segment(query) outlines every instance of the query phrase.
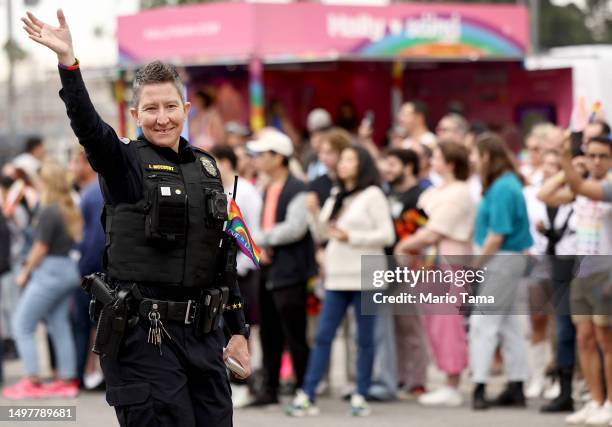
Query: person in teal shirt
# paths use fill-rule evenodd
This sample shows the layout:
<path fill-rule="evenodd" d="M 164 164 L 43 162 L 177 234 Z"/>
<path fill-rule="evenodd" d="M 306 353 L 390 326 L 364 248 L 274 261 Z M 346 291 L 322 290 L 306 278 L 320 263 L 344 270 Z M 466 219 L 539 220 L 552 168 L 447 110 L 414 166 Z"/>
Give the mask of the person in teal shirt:
<path fill-rule="evenodd" d="M 492 233 L 504 236 L 499 251 L 521 252 L 533 245 L 533 240 L 529 230 L 529 223 L 526 205 L 522 190 L 523 185 L 517 173 L 509 170 L 504 172 L 492 182 L 489 188 L 485 191 L 477 212 L 475 227 L 475 241 L 478 246 L 483 247 L 488 234 Z"/>
<path fill-rule="evenodd" d="M 481 260 L 486 260 L 484 282 L 478 286 L 478 294 L 494 297 L 496 303 L 481 314 L 476 307 L 470 317 L 469 345 L 470 365 L 474 387 L 472 406 L 477 410 L 486 409 L 489 405 L 526 407 L 523 384 L 529 377 L 523 326 L 516 312 L 520 301 L 519 284 L 526 267 L 526 258 L 520 254 L 534 243 L 530 233 L 527 209 L 522 190 L 523 185 L 512 155 L 502 138 L 488 132 L 477 139 L 472 159 L 477 166 L 483 189 L 483 196 L 477 212 L 474 239 L 480 250 Z M 494 355 L 499 344 L 503 352 L 505 372 L 509 382 L 503 392 L 492 403 L 485 398 L 485 389 Z"/>

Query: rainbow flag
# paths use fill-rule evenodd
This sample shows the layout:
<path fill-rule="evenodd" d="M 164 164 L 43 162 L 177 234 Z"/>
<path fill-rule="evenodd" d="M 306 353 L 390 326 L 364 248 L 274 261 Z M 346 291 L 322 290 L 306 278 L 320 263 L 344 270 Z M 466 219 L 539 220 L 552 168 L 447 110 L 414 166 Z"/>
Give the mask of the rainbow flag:
<path fill-rule="evenodd" d="M 252 260 L 255 266 L 259 269 L 260 267 L 259 260 L 260 262 L 261 252 L 252 238 L 241 213 L 240 209 L 233 198 L 230 198 L 228 217 L 228 223 L 225 231 L 234 238 L 242 252 Z"/>
<path fill-rule="evenodd" d="M 590 112 L 588 123 L 592 123 L 597 119 L 599 118 L 602 109 L 602 105 L 600 101 L 597 101 L 592 105 L 591 110 L 591 114 Z"/>

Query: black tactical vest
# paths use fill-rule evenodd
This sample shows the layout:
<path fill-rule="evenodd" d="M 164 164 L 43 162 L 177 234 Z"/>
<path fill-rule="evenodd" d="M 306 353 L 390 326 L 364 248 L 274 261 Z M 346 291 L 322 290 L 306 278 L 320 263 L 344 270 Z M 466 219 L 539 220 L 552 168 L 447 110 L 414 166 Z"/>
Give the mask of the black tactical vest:
<path fill-rule="evenodd" d="M 122 203 L 115 206 L 105 205 L 105 227 L 106 241 L 105 266 L 111 278 L 123 281 L 133 281 L 150 285 L 170 285 L 190 287 L 212 287 L 217 277 L 221 239 L 228 236 L 223 231 L 223 220 L 211 217 L 211 207 L 224 191 L 218 170 L 212 157 L 199 150 L 193 150 L 195 162 L 175 164 L 160 155 L 143 140 L 130 142 L 136 145 L 141 162 L 143 177 L 143 199 L 134 204 Z"/>

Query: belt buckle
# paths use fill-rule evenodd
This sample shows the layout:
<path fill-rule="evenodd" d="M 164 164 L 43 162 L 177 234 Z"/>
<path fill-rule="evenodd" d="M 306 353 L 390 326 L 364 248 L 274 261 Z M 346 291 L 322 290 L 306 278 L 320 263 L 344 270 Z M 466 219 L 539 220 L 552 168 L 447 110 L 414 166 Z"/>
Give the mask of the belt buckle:
<path fill-rule="evenodd" d="M 188 325 L 192 324 L 195 318 L 195 316 L 197 308 L 197 302 L 194 300 L 188 300 L 187 305 L 184 322 L 187 326 Z M 192 311 L 192 307 L 193 309 L 193 313 L 191 313 Z"/>

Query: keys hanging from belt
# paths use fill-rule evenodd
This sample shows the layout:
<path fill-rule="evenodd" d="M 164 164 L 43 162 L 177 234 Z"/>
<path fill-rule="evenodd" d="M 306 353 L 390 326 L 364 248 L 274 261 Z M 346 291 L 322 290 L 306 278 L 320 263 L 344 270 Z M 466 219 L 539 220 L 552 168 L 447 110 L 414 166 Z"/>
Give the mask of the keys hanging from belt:
<path fill-rule="evenodd" d="M 158 304 L 153 304 L 148 316 L 150 324 L 150 329 L 149 327 L 147 342 L 159 348 L 160 356 L 163 355 L 161 347 L 162 341 L 162 336 L 165 334 L 171 341 L 172 339 L 168 332 L 164 326 L 161 320 L 161 316 L 158 310 Z"/>

